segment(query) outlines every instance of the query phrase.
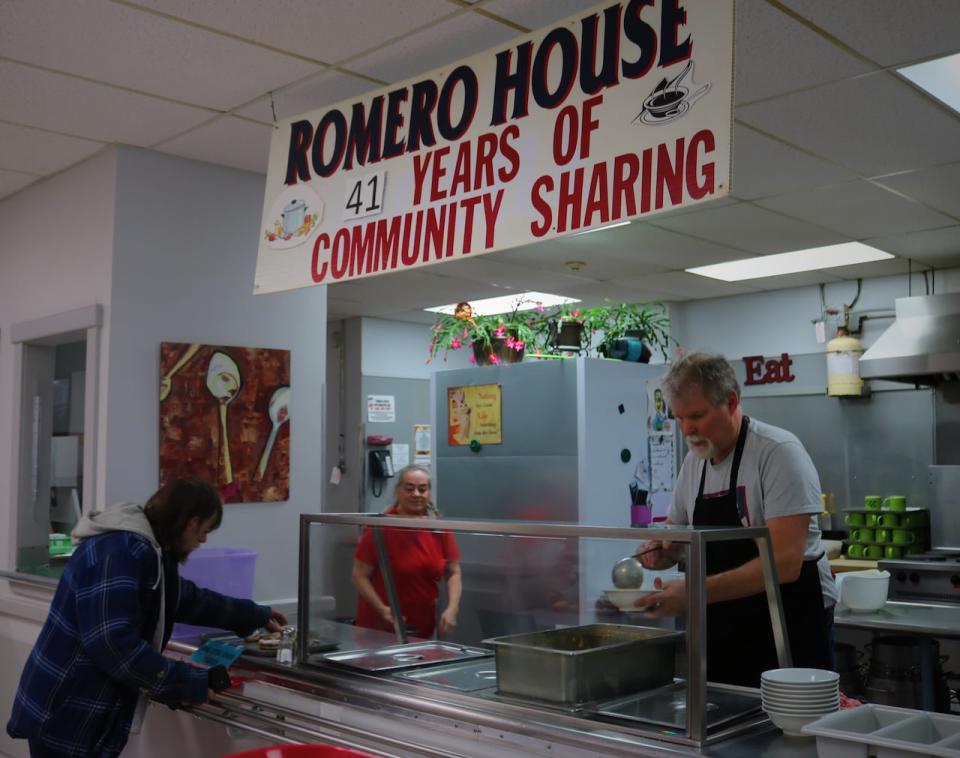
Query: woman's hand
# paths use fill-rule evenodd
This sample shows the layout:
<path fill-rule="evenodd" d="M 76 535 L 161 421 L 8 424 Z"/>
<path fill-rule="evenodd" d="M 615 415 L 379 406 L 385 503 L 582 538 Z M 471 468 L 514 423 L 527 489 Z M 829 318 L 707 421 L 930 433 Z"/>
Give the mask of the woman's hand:
<path fill-rule="evenodd" d="M 439 624 L 439 630 L 440 634 L 447 634 L 453 631 L 457 624 L 457 619 L 458 613 L 456 609 L 452 609 L 449 607 L 444 610 L 440 617 Z"/>
<path fill-rule="evenodd" d="M 281 612 L 272 608 L 270 610 L 270 616 L 265 626 L 268 631 L 272 633 L 281 632 L 284 627 L 288 625 L 287 617 Z"/>
<path fill-rule="evenodd" d="M 382 605 L 377 608 L 377 611 L 383 621 L 387 624 L 392 628 L 394 627 L 394 621 L 392 613 L 390 607 L 386 605 Z"/>

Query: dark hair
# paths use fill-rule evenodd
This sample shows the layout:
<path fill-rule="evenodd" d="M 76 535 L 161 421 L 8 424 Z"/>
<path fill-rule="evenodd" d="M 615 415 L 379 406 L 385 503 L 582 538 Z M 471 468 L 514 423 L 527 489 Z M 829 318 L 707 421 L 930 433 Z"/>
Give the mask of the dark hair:
<path fill-rule="evenodd" d="M 694 352 L 688 354 L 673 364 L 661 382 L 668 396 L 672 400 L 683 397 L 692 386 L 699 386 L 709 402 L 715 406 L 723 405 L 730 393 L 734 393 L 739 399 L 740 389 L 733 367 L 722 355 Z"/>
<path fill-rule="evenodd" d="M 215 516 L 214 530 L 221 524 L 223 509 L 222 502 L 217 489 L 210 483 L 200 478 L 186 477 L 169 483 L 160 488 L 147 502 L 144 511 L 160 546 L 165 549 L 175 547 L 190 521 L 197 516 L 202 523 Z"/>

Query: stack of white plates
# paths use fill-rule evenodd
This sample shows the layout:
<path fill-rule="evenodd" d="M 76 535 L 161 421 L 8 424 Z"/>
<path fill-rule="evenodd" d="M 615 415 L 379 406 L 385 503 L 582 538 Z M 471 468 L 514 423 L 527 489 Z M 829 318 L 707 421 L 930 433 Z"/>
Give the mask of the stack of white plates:
<path fill-rule="evenodd" d="M 804 668 L 786 668 L 764 671 L 761 676 L 762 707 L 775 725 L 782 729 L 784 733 L 793 736 L 803 736 L 800 732 L 801 727 L 818 719 L 824 715 L 839 710 L 839 674 L 828 670 Z"/>

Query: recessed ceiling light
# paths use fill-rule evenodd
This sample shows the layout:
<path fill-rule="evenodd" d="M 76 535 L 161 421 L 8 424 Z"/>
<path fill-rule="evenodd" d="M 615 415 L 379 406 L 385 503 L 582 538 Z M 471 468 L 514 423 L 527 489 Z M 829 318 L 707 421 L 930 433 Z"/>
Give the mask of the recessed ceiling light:
<path fill-rule="evenodd" d="M 956 111 L 960 112 L 960 53 L 899 69 L 899 73 Z"/>
<path fill-rule="evenodd" d="M 518 311 L 534 310 L 538 307 L 549 307 L 555 305 L 579 302 L 578 299 L 537 292 L 525 292 L 512 295 L 473 300 L 469 301 L 474 313 L 478 315 L 493 315 Z M 457 304 L 444 305 L 426 308 L 423 310 L 440 313 L 453 314 Z"/>
<path fill-rule="evenodd" d="M 893 258 L 895 256 L 859 242 L 851 242 L 824 247 L 756 257 L 685 269 L 687 272 L 725 281 L 740 281 L 869 262 Z"/>
<path fill-rule="evenodd" d="M 630 224 L 631 220 L 625 220 L 623 221 L 617 222 L 576 233 L 572 236 L 579 236 L 595 232 L 603 231 Z"/>

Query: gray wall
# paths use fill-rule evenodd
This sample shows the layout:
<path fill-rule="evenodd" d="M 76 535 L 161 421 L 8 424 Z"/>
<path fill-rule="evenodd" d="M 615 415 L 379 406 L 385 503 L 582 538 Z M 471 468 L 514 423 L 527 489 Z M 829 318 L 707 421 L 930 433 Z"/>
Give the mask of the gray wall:
<path fill-rule="evenodd" d="M 112 282 L 111 335 L 107 388 L 106 502 L 145 500 L 158 484 L 159 342 L 168 341 L 287 349 L 291 351 L 291 462 L 289 503 L 228 504 L 222 527 L 211 535 L 209 545 L 251 548 L 258 552 L 254 597 L 263 600 L 296 597 L 298 515 L 319 510 L 324 479 L 323 440 L 323 400 L 326 329 L 326 292 L 323 286 L 260 296 L 252 295 L 264 182 L 262 176 L 132 148 L 120 148 L 118 158 L 115 257 Z"/>

